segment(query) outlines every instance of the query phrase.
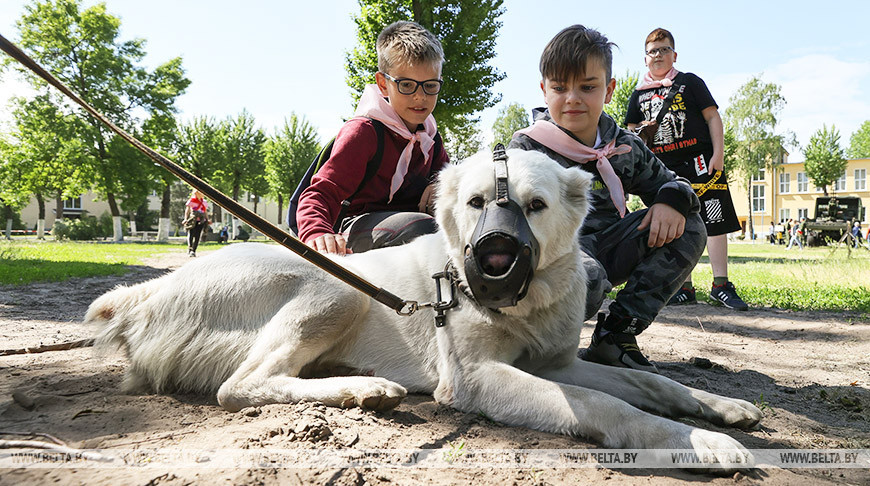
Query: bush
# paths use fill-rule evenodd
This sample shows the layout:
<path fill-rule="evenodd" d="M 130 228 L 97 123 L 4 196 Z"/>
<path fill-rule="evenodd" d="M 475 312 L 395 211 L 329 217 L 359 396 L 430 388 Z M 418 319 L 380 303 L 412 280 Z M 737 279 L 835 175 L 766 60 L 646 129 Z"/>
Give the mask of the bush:
<path fill-rule="evenodd" d="M 52 233 L 56 240 L 92 240 L 98 238 L 112 236 L 112 218 L 106 211 L 99 219 L 93 216 L 83 213 L 80 219 L 59 220 L 55 222 L 52 228 Z M 122 227 L 128 228 L 128 222 L 122 219 Z"/>

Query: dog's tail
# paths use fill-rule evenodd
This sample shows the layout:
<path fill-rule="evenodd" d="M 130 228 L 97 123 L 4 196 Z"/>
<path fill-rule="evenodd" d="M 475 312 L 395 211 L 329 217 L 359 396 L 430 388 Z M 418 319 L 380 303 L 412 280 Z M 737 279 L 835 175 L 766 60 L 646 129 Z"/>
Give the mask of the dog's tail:
<path fill-rule="evenodd" d="M 98 352 L 124 346 L 126 342 L 124 335 L 133 321 L 132 315 L 139 304 L 149 298 L 158 288 L 149 282 L 129 287 L 122 285 L 99 297 L 90 305 L 84 319 L 84 323 L 97 328 L 95 338 L 95 348 Z"/>

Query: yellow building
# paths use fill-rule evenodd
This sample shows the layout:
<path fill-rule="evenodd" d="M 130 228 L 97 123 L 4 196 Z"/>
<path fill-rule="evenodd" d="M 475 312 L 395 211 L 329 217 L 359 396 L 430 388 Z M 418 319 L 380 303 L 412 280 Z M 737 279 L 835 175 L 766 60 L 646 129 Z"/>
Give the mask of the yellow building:
<path fill-rule="evenodd" d="M 756 235 L 765 235 L 772 220 L 777 223 L 784 220 L 802 218 L 800 217 L 814 218 L 815 199 L 820 196 L 824 196 L 824 192 L 808 179 L 803 162 L 789 163 L 786 158 L 785 163 L 772 170 L 762 170 L 751 179 L 751 200 L 743 183 L 735 175 L 729 174 L 729 184 L 736 212 L 744 231 L 748 231 L 748 220 L 751 215 Z M 870 158 L 847 160 L 847 167 L 842 176 L 828 188 L 828 195 L 847 196 L 856 196 L 861 198 L 864 209 L 862 216 L 862 226 L 866 229 L 870 202 L 870 184 L 867 179 L 870 174 Z"/>

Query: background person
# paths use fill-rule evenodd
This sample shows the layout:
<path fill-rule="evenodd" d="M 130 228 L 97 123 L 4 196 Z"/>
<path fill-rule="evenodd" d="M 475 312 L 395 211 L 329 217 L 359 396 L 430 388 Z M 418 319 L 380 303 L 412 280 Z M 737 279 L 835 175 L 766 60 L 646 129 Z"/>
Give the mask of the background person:
<path fill-rule="evenodd" d="M 672 67 L 677 59 L 673 35 L 668 31 L 658 27 L 648 35 L 645 42 L 645 63 L 649 70 L 641 84 L 632 94 L 625 119 L 626 125 L 631 129 L 654 122 L 671 88 L 678 90 L 655 135 L 652 150 L 672 171 L 690 181 L 701 201 L 701 214 L 707 230 L 707 248 L 714 278 L 710 293 L 712 300 L 732 309 L 745 311 L 749 307 L 739 296 L 733 284 L 728 279 L 727 233 L 741 229 L 735 211 L 724 171 L 724 144 L 723 125 L 717 106 L 704 81 L 693 73 L 681 73 Z M 691 304 L 697 302 L 690 272 L 686 282 L 668 304 Z"/>
<path fill-rule="evenodd" d="M 197 190 L 193 190 L 191 195 L 185 205 L 185 211 L 183 224 L 187 231 L 188 252 L 190 257 L 195 257 L 196 253 L 203 229 L 209 224 L 207 213 L 207 204 L 202 193 Z"/>

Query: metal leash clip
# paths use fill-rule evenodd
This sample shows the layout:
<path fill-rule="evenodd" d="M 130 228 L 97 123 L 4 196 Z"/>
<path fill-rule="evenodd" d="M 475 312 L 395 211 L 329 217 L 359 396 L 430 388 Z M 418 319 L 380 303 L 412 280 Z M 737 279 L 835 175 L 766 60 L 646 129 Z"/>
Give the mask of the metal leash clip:
<path fill-rule="evenodd" d="M 419 309 L 430 307 L 435 310 L 435 327 L 443 327 L 446 323 L 446 315 L 445 311 L 457 306 L 458 302 L 455 295 L 455 282 L 450 273 L 449 262 L 444 271 L 431 275 L 435 279 L 436 293 L 436 301 L 432 302 L 418 303 L 415 301 L 405 301 L 408 311 L 403 311 L 397 311 L 402 315 L 410 315 Z M 450 296 L 450 301 L 442 301 L 441 282 L 442 278 L 449 282 Z M 401 313 L 406 312 L 406 314 Z"/>

